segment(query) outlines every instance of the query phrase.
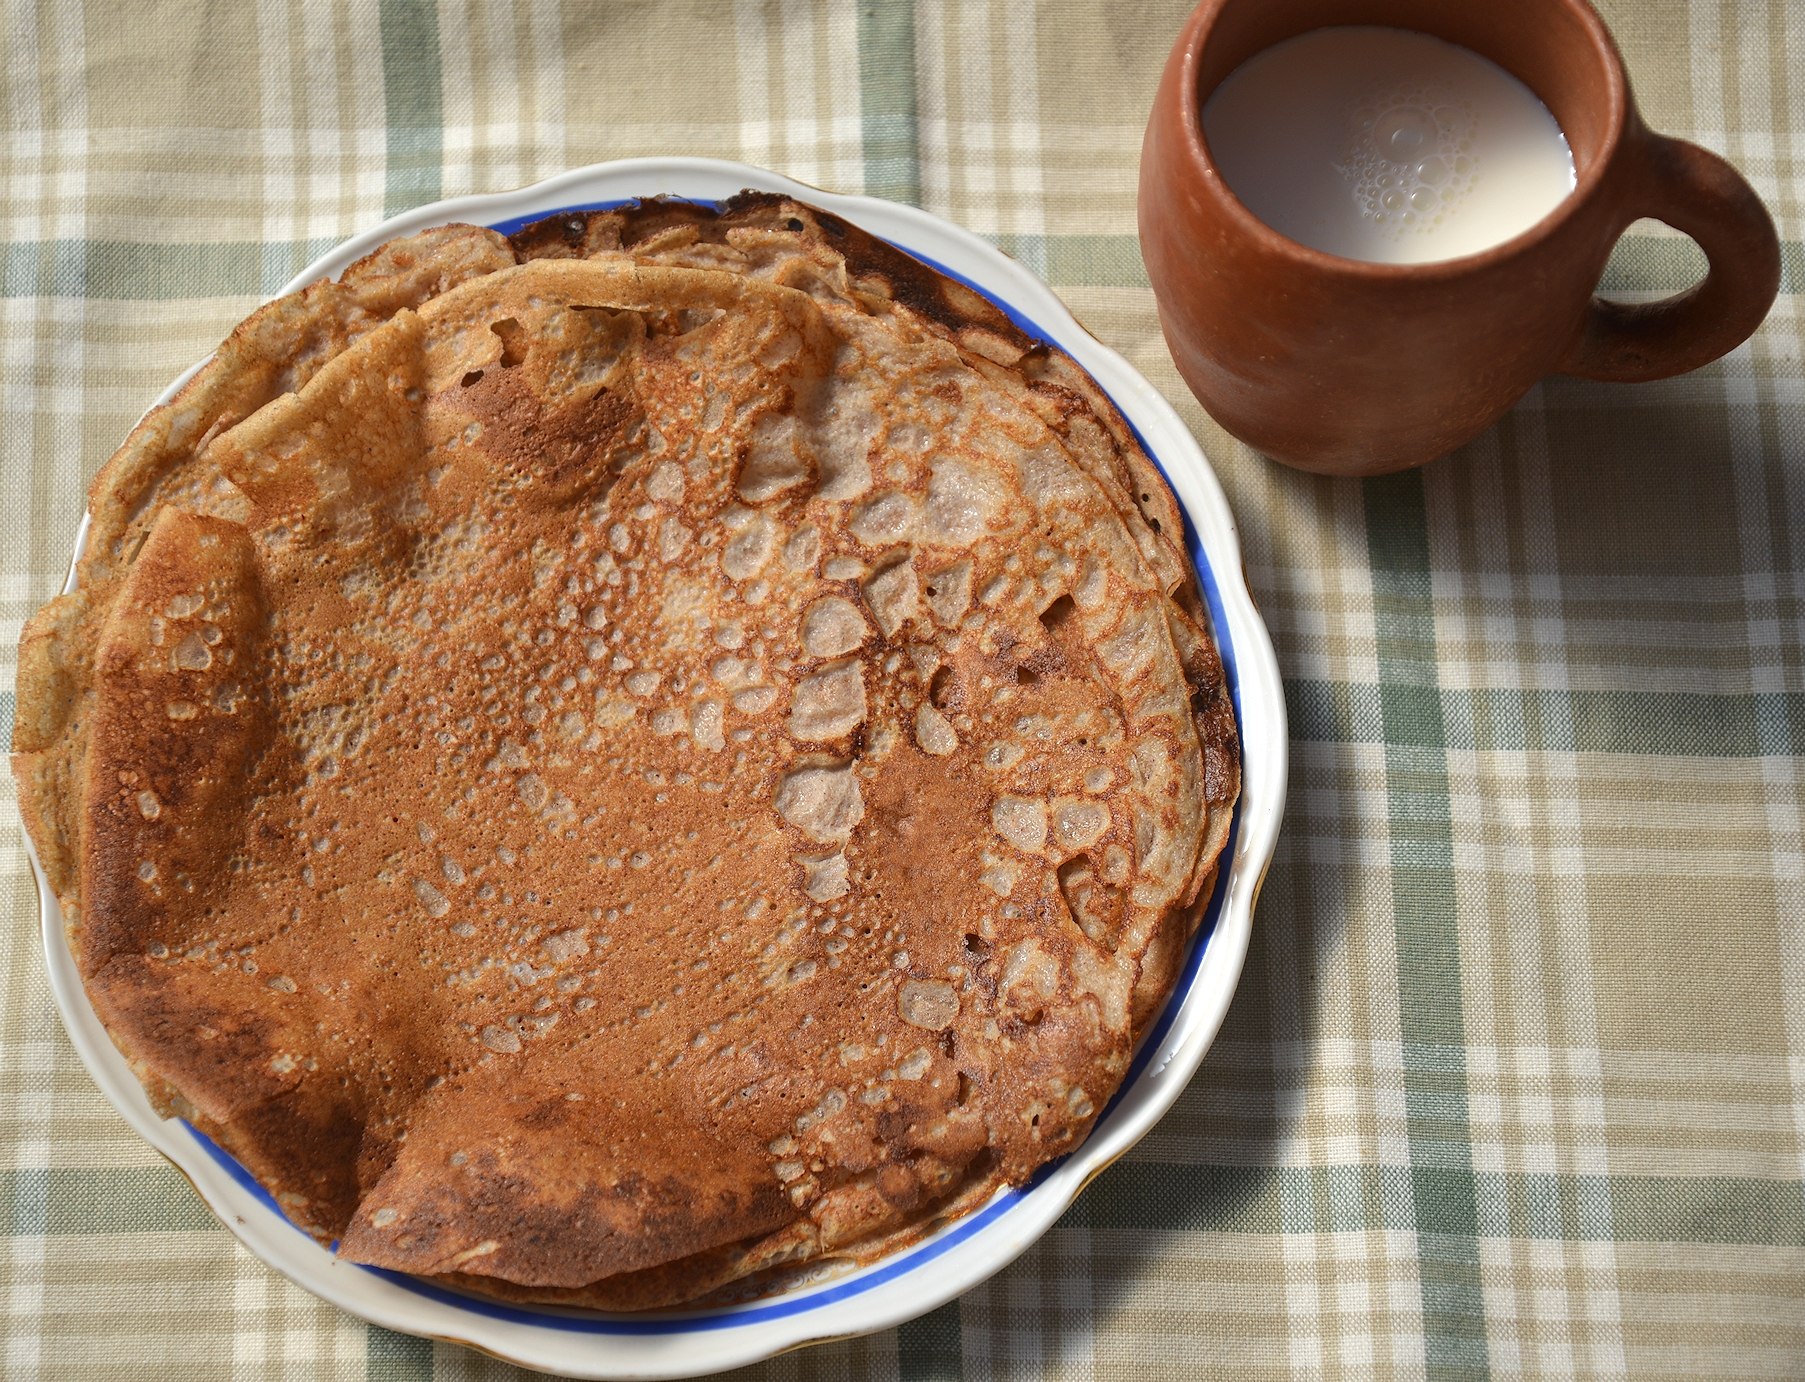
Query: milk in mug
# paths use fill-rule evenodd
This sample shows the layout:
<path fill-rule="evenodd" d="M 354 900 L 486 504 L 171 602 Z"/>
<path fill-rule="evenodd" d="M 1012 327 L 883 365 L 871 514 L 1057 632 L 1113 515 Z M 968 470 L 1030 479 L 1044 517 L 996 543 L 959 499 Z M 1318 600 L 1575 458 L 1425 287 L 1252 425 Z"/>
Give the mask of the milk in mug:
<path fill-rule="evenodd" d="M 1314 30 L 1271 47 L 1241 64 L 1216 88 L 1203 109 L 1204 132 L 1212 159 L 1232 192 L 1263 222 L 1295 241 L 1348 259 L 1415 264 L 1469 255 L 1515 236 L 1545 217 L 1576 186 L 1573 156 L 1557 121 L 1528 87 L 1501 67 L 1468 49 L 1418 32 L 1375 26 L 1341 26 Z"/>

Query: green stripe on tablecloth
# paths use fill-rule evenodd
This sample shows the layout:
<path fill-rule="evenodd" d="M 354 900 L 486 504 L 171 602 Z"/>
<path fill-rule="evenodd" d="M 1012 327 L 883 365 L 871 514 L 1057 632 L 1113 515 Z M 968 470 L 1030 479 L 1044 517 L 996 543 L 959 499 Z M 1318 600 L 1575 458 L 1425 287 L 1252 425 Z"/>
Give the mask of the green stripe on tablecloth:
<path fill-rule="evenodd" d="M 1472 732 L 1447 736 L 1447 748 L 1486 751 L 1559 751 L 1711 758 L 1744 758 L 1805 753 L 1805 692 L 1739 693 L 1720 694 L 1618 690 L 1410 687 L 1390 689 L 1396 704 L 1410 704 L 1412 713 L 1387 722 L 1379 685 L 1295 679 L 1285 685 L 1292 738 L 1298 742 L 1421 743 L 1428 731 L 1438 747 L 1440 728 L 1450 723 L 1471 727 Z"/>
<path fill-rule="evenodd" d="M 953 1301 L 916 1320 L 907 1322 L 898 1328 L 898 1375 L 907 1382 L 960 1382 L 964 1375 L 961 1324 L 958 1301 Z"/>
<path fill-rule="evenodd" d="M 0 245 L 0 297 L 62 296 L 109 300 L 159 300 L 268 294 L 338 241 L 324 240 L 183 244 L 106 240 L 53 239 Z M 1134 235 L 1009 235 L 996 238 L 1000 247 L 1027 263 L 1045 263 L 1047 280 L 1058 286 L 1081 288 L 1146 287 L 1146 278 Z M 920 200 L 914 92 L 889 93 L 879 72 L 862 92 L 866 183 L 873 193 L 911 201 Z M 1684 252 L 1686 244 L 1657 237 L 1627 237 L 1603 284 L 1606 291 L 1677 289 L 1695 278 Z M 390 213 L 438 196 L 438 135 L 430 131 L 430 148 L 422 147 L 430 168 L 415 162 L 391 162 L 388 204 Z M 1789 291 L 1805 291 L 1805 249 L 1796 241 L 1782 246 Z M 420 175 L 418 190 L 397 183 L 403 164 Z M 894 19 L 861 19 L 862 26 L 889 27 Z M 395 136 L 391 133 L 391 156 L 397 158 Z M 861 54 L 862 69 L 876 60 Z M 911 28 L 907 61 L 913 62 Z"/>
<path fill-rule="evenodd" d="M 402 1334 L 370 1324 L 367 1328 L 366 1357 L 366 1377 L 369 1382 L 430 1382 L 434 1374 L 433 1345 L 431 1341 Z"/>
<path fill-rule="evenodd" d="M 1707 266 L 1703 253 L 1690 239 L 1667 236 L 1631 235 L 1619 241 L 1600 285 L 1605 293 L 1646 287 L 1651 284 L 1679 286 L 1688 285 L 1702 278 Z M 1787 240 L 1781 242 L 1781 294 L 1805 293 L 1805 241 Z"/>
<path fill-rule="evenodd" d="M 1114 1165 L 1083 1194 L 1064 1219 L 1067 1226 L 1114 1232 L 1212 1232 L 1254 1235 L 1408 1231 L 1415 1227 L 1413 1167 L 1359 1163 L 1304 1167 L 1181 1165 L 1133 1160 Z M 1723 1176 L 1698 1177 L 1536 1172 L 1475 1173 L 1476 1232 L 1482 1238 L 1711 1244 L 1785 1248 L 1805 1248 L 1805 1186 L 1795 1180 Z M 0 1235 L 75 1237 L 223 1229 L 178 1173 L 164 1166 L 23 1168 L 0 1171 Z M 949 1305 L 906 1328 L 916 1331 L 902 1342 L 925 1359 L 957 1354 L 955 1305 Z M 1312 1207 L 1306 1218 L 1286 1220 L 1298 1204 Z"/>
<path fill-rule="evenodd" d="M 176 300 L 194 298 L 262 296 L 272 293 L 339 240 L 326 238 L 298 241 L 177 244 L 110 240 L 59 240 L 9 244 L 0 249 L 0 296 L 12 298 L 35 296 L 85 297 L 91 300 Z"/>
<path fill-rule="evenodd" d="M 1026 264 L 1045 266 L 1042 276 L 1050 283 L 1062 287 L 1124 287 L 1145 288 L 1148 282 L 1140 253 L 1138 238 L 1132 235 L 1086 234 L 1052 235 L 1021 233 L 994 237 L 1000 249 Z"/>
<path fill-rule="evenodd" d="M 865 193 L 916 204 L 921 201 L 915 39 L 915 7 L 911 0 L 887 0 L 881 4 L 866 2 L 858 5 L 859 84 Z"/>
<path fill-rule="evenodd" d="M 1418 1242 L 1426 1363 L 1431 1378 L 1489 1376 L 1484 1299 L 1479 1275 L 1477 1199 L 1470 1153 L 1459 942 L 1456 921 L 1450 793 L 1439 698 L 1422 692 L 1437 685 L 1437 648 L 1426 512 L 1421 477 L 1411 472 L 1367 482 L 1364 491 L 1380 687 L 1380 714 L 1385 733 L 1400 1024 L 1412 1182 L 1410 1200 Z"/>
<path fill-rule="evenodd" d="M 11 1235 L 102 1235 L 153 1232 L 210 1230 L 220 1225 L 182 1176 L 162 1165 L 138 1168 L 90 1167 L 24 1167 L 0 1171 L 0 1221 Z"/>
<path fill-rule="evenodd" d="M 1137 1161 L 1120 1163 L 1098 1178 L 1066 1215 L 1065 1224 L 1100 1231 L 1160 1233 L 1210 1232 L 1251 1235 L 1404 1232 L 1417 1228 L 1416 1168 L 1363 1163 L 1313 1167 L 1179 1166 Z M 1597 1241 L 1711 1244 L 1783 1248 L 1805 1247 L 1805 1186 L 1792 1180 L 1739 1177 L 1695 1177 L 1524 1172 L 1472 1173 L 1475 1237 L 1529 1241 Z M 1299 1205 L 1312 1207 L 1307 1218 L 1294 1218 Z"/>
<path fill-rule="evenodd" d="M 429 0 L 381 0 L 380 16 L 387 143 L 387 164 L 384 213 L 386 217 L 441 197 L 442 156 L 442 96 L 437 9 Z"/>

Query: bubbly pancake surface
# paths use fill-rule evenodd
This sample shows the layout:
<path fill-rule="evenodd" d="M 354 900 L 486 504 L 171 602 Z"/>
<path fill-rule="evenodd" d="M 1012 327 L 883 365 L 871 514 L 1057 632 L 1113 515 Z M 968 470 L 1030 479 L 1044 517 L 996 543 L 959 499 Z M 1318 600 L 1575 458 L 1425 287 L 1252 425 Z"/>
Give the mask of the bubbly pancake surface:
<path fill-rule="evenodd" d="M 1123 1077 L 1137 1029 L 1166 993 L 1223 838 L 1238 779 L 1225 685 L 1181 554 L 1175 505 L 1107 402 L 1069 360 L 1025 341 L 972 296 L 797 203 L 752 197 L 723 215 L 656 206 L 396 252 L 413 281 L 241 417 L 222 409 L 189 441 L 128 451 L 96 485 L 119 518 L 71 605 L 40 615 L 19 768 L 95 1008 L 156 1097 L 224 1142 L 302 1225 L 356 1259 L 516 1296 L 628 1307 L 674 1302 L 829 1256 L 868 1257 L 1075 1145 Z M 457 272 L 420 272 L 440 252 Z"/>

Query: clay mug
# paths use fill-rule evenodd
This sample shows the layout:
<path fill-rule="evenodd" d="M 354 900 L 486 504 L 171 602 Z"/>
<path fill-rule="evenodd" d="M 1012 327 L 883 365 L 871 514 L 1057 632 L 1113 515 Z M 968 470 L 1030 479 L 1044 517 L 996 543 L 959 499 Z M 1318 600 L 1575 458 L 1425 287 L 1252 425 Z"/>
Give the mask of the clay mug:
<path fill-rule="evenodd" d="M 1751 188 L 1727 162 L 1698 146 L 1652 133 L 1637 114 L 1619 53 L 1601 19 L 1583 0 L 1448 3 L 1444 0 L 1204 0 L 1186 21 L 1163 72 L 1143 144 L 1138 200 L 1140 243 L 1168 343 L 1183 379 L 1221 426 L 1253 447 L 1296 467 L 1333 475 L 1373 475 L 1423 464 L 1475 437 L 1549 372 L 1620 381 L 1652 380 L 1697 368 L 1736 347 L 1758 327 L 1778 291 L 1780 261 L 1774 224 Z M 1471 48 L 1522 80 L 1553 113 L 1572 147 L 1577 186 L 1548 216 L 1514 238 L 1462 258 L 1410 265 L 1355 261 L 1308 248 L 1267 227 L 1233 195 L 1216 169 L 1203 133 L 1202 107 L 1218 84 L 1254 53 L 1310 30 L 1331 25 L 1377 25 L 1416 30 Z M 1593 295 L 1613 244 L 1631 221 L 1654 216 L 1696 240 L 1710 264 L 1703 282 L 1662 302 L 1624 306 Z"/>

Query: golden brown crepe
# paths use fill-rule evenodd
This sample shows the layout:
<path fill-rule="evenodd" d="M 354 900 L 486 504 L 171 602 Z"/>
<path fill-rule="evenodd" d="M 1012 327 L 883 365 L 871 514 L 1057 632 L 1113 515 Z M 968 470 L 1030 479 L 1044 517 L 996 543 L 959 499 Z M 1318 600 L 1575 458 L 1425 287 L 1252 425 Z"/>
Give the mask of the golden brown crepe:
<path fill-rule="evenodd" d="M 982 298 L 819 210 L 751 193 L 720 210 L 666 203 L 551 219 L 514 237 L 458 226 L 391 243 L 346 273 L 255 313 L 174 401 L 149 415 L 95 482 L 81 584 L 26 627 L 14 761 L 23 805 L 95 1008 L 161 1108 L 189 1119 L 241 1160 L 299 1225 L 356 1260 L 521 1298 L 634 1309 L 767 1285 L 803 1264 L 870 1257 L 1032 1172 L 1079 1141 L 1125 1074 L 1136 1033 L 1168 993 L 1222 845 L 1239 781 L 1231 710 L 1167 488 L 1109 402 L 1070 358 L 1026 339 Z"/>

